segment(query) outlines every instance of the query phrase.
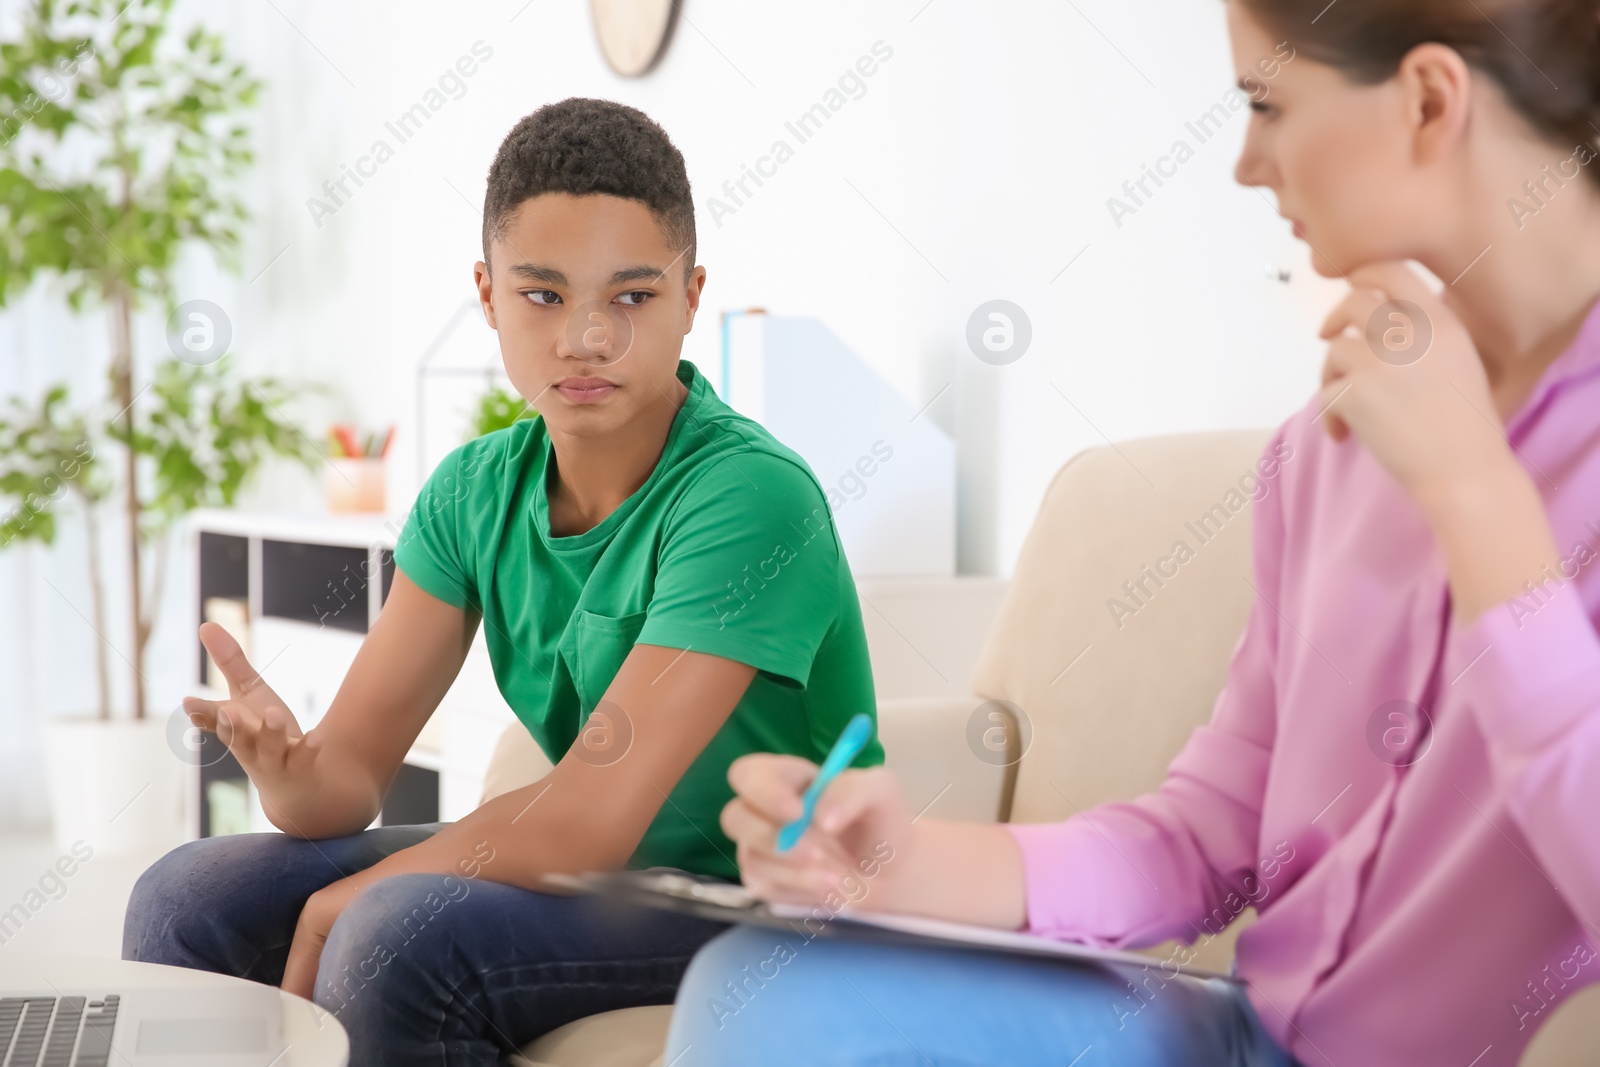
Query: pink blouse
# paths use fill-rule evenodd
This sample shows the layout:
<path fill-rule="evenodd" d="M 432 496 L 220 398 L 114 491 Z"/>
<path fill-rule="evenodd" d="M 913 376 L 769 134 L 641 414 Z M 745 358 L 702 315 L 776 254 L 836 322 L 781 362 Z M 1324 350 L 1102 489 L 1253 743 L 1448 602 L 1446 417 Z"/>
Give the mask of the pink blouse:
<path fill-rule="evenodd" d="M 1120 948 L 1205 937 L 1253 903 L 1260 917 L 1238 940 L 1236 967 L 1267 1030 L 1305 1065 L 1510 1066 L 1560 1002 L 1600 975 L 1600 637 L 1600 305 L 1595 304 L 1572 347 L 1554 362 L 1506 429 L 1516 454 L 1541 491 L 1563 560 L 1522 594 L 1465 625 L 1454 624 L 1442 555 L 1420 508 L 1356 439 L 1332 443 L 1312 403 L 1283 424 L 1266 453 L 1286 458 L 1253 513 L 1255 602 L 1209 724 L 1194 732 L 1158 790 L 1128 803 L 1109 803 L 1061 823 L 1010 826 L 1024 853 L 1029 931 Z"/>

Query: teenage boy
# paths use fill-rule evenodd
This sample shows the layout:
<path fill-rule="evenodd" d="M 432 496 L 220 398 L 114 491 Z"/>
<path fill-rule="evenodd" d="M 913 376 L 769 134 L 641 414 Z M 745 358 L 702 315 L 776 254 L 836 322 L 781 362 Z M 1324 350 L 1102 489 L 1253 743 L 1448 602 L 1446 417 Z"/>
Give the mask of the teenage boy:
<path fill-rule="evenodd" d="M 208 623 L 200 637 L 229 681 L 229 700 L 185 700 L 191 718 L 224 739 L 257 786 L 266 814 L 284 833 L 204 839 L 176 849 L 139 879 L 128 910 L 123 955 L 275 982 L 334 1011 L 351 1035 L 353 1064 L 493 1064 L 508 1049 L 577 1017 L 628 1005 L 669 1003 L 691 956 L 720 926 L 667 913 L 616 915 L 581 899 L 538 892 L 545 873 L 662 865 L 737 879 L 736 852 L 719 825 L 730 761 L 746 752 L 781 751 L 820 760 L 851 715 L 875 706 L 857 594 L 818 480 L 797 455 L 721 402 L 680 348 L 698 309 L 707 271 L 696 263 L 693 207 L 683 159 L 661 128 L 637 110 L 603 100 L 571 99 L 536 110 L 506 136 L 489 173 L 476 289 L 512 382 L 539 415 L 459 447 L 441 463 L 418 498 L 397 543 L 394 586 L 329 710 L 314 730 L 303 731 L 225 631 Z M 481 621 L 500 692 L 556 766 L 540 782 L 491 801 L 454 824 L 368 829 L 405 754 L 457 674 Z M 882 762 L 876 740 L 860 762 Z"/>

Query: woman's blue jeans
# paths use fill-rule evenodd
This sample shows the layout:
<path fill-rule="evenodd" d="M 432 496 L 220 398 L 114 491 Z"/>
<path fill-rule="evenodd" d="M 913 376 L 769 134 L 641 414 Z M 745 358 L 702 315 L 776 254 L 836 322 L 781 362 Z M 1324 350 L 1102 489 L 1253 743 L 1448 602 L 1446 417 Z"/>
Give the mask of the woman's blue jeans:
<path fill-rule="evenodd" d="M 725 926 L 668 912 L 619 910 L 593 899 L 550 895 L 459 875 L 406 874 L 385 879 L 362 893 L 336 921 L 321 956 L 315 1000 L 339 1018 L 351 1037 L 351 1066 L 497 1065 L 506 1052 L 570 1020 L 619 1007 L 669 1003 L 694 952 Z M 251 834 L 198 840 L 175 849 L 142 875 L 132 893 L 124 928 L 123 958 L 209 970 L 276 985 L 280 980 L 299 913 L 312 892 L 430 836 L 439 825 L 381 828 L 339 839 L 307 841 L 280 834 Z"/>
<path fill-rule="evenodd" d="M 664 1062 L 675 1067 L 892 1067 L 1036 1067 L 1155 1067 L 1293 1067 L 1292 1059 L 1264 1032 L 1241 987 L 1227 980 L 1174 977 L 1153 964 L 1148 970 L 1128 970 L 933 947 L 891 946 L 742 925 L 714 939 L 696 956 L 680 988 Z"/>

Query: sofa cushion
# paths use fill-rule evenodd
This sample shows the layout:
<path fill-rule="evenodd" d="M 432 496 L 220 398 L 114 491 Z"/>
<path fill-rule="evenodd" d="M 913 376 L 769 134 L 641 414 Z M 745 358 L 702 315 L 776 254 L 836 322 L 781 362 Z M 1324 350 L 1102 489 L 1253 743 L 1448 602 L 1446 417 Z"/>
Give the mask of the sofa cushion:
<path fill-rule="evenodd" d="M 671 1005 L 628 1008 L 610 1011 L 580 1019 L 562 1026 L 524 1047 L 520 1057 L 510 1058 L 511 1067 L 653 1067 L 660 1064 L 672 1012 Z"/>
<path fill-rule="evenodd" d="M 878 710 L 880 735 L 884 745 L 887 766 L 897 775 L 911 811 L 935 818 L 992 822 L 998 820 L 1008 776 L 1001 763 L 975 759 L 970 736 L 971 717 L 983 702 L 970 695 L 954 698 L 879 701 Z"/>

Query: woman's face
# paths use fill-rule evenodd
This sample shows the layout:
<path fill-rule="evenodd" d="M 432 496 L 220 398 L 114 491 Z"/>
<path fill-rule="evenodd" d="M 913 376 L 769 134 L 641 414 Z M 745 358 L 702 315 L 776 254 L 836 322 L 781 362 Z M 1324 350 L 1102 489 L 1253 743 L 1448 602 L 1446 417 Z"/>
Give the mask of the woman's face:
<path fill-rule="evenodd" d="M 1374 86 L 1357 86 L 1334 68 L 1299 55 L 1259 24 L 1240 0 L 1228 0 L 1227 15 L 1234 61 L 1242 89 L 1252 97 L 1252 115 L 1234 176 L 1243 185 L 1269 188 L 1276 194 L 1279 213 L 1295 225 L 1295 234 L 1309 244 L 1316 273 L 1336 278 L 1365 263 L 1413 258 L 1429 215 L 1438 207 L 1427 198 L 1428 173 L 1415 165 L 1413 131 L 1394 79 Z"/>

